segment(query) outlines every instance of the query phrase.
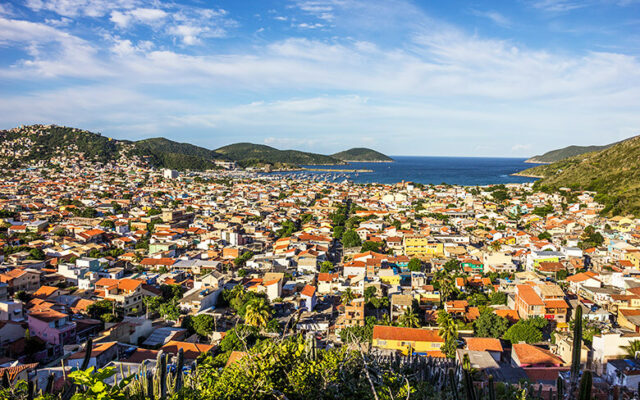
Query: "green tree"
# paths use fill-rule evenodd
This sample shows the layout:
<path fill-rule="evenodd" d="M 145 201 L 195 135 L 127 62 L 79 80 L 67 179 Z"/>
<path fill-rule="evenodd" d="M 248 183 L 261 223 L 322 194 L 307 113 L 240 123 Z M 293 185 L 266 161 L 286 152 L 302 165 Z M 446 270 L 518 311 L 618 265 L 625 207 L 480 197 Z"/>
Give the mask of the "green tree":
<path fill-rule="evenodd" d="M 451 315 L 444 310 L 440 310 L 437 317 L 437 323 L 439 327 L 439 335 L 444 341 L 444 343 L 439 350 L 444 353 L 449 358 L 455 358 L 457 346 L 458 334 L 458 330 L 456 322 L 451 316 Z"/>
<path fill-rule="evenodd" d="M 410 271 L 419 272 L 422 270 L 422 263 L 420 259 L 416 258 L 412 258 L 409 262 L 408 264 L 408 268 Z"/>
<path fill-rule="evenodd" d="M 332 271 L 334 266 L 333 265 L 330 261 L 325 261 L 321 263 L 320 273 L 328 273 Z"/>
<path fill-rule="evenodd" d="M 358 235 L 354 230 L 350 229 L 345 232 L 344 233 L 342 237 L 342 243 L 345 248 L 348 248 L 360 246 L 362 242 L 361 241 L 360 237 Z"/>
<path fill-rule="evenodd" d="M 507 301 L 507 294 L 503 292 L 495 291 L 490 295 L 489 302 L 492 305 L 506 305 Z"/>
<path fill-rule="evenodd" d="M 508 328 L 508 320 L 495 314 L 492 309 L 484 307 L 481 311 L 479 316 L 473 324 L 476 336 L 481 337 L 486 337 L 501 338 Z"/>
<path fill-rule="evenodd" d="M 381 252 L 384 245 L 384 243 L 380 242 L 367 241 L 363 243 L 361 248 L 361 252 L 366 252 L 371 251 L 380 253 Z"/>
<path fill-rule="evenodd" d="M 454 292 L 455 288 L 453 276 L 446 272 L 440 270 L 435 276 L 434 282 L 439 290 L 441 298 L 441 302 L 446 302 L 451 296 Z"/>
<path fill-rule="evenodd" d="M 271 317 L 273 312 L 270 307 L 267 303 L 264 298 L 258 298 L 249 303 L 246 308 L 246 312 L 244 317 L 247 324 L 260 328 L 266 326 Z"/>
<path fill-rule="evenodd" d="M 202 337 L 207 337 L 213 332 L 215 325 L 215 321 L 213 316 L 206 314 L 200 314 L 191 318 L 191 326 L 193 330 L 197 334 Z"/>
<path fill-rule="evenodd" d="M 103 221 L 100 224 L 100 226 L 106 228 L 111 229 L 115 229 L 115 225 L 114 221 L 108 219 Z"/>
<path fill-rule="evenodd" d="M 29 251 L 29 255 L 27 258 L 27 259 L 32 260 L 45 260 L 45 255 L 43 251 L 41 249 L 37 248 L 34 248 Z"/>
<path fill-rule="evenodd" d="M 528 319 L 519 321 L 508 329 L 502 338 L 509 341 L 512 343 L 526 342 L 527 343 L 536 343 L 543 340 L 543 335 L 542 330 L 548 325 L 548 321 L 545 318 L 538 317 Z"/>
<path fill-rule="evenodd" d="M 180 312 L 176 305 L 172 303 L 164 303 L 159 307 L 158 311 L 159 313 L 164 319 L 172 321 L 176 321 L 178 320 L 180 316 Z"/>
<path fill-rule="evenodd" d="M 628 345 L 626 346 L 620 346 L 621 348 L 625 350 L 626 354 L 625 357 L 628 358 L 636 358 L 636 354 L 640 351 L 640 340 L 633 340 L 635 341 L 630 341 Z"/>
<path fill-rule="evenodd" d="M 341 300 L 344 305 L 349 304 L 355 297 L 355 295 L 351 289 L 352 288 L 346 288 L 344 292 L 341 295 Z"/>
<path fill-rule="evenodd" d="M 413 307 L 408 307 L 402 315 L 398 319 L 399 323 L 404 327 L 412 328 L 416 328 L 420 327 L 420 323 L 419 318 L 413 309 Z"/>

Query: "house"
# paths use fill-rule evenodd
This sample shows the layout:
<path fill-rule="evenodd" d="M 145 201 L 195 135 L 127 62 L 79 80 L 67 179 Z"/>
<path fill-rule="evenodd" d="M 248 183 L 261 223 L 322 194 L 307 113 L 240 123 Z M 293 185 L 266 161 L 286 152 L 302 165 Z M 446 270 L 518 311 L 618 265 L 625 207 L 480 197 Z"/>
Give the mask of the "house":
<path fill-rule="evenodd" d="M 8 286 L 8 293 L 12 295 L 19 291 L 24 291 L 28 292 L 35 291 L 40 285 L 40 273 L 37 271 L 29 269 L 14 269 L 1 275 L 0 276 L 0 282 L 5 282 Z"/>
<path fill-rule="evenodd" d="M 302 301 L 301 307 L 304 307 L 308 311 L 312 311 L 315 307 L 317 301 L 316 294 L 316 286 L 306 285 L 300 293 Z"/>
<path fill-rule="evenodd" d="M 364 298 L 355 298 L 348 304 L 344 305 L 344 314 L 340 315 L 336 323 L 336 328 L 341 329 L 345 327 L 360 326 L 365 326 L 365 303 Z"/>
<path fill-rule="evenodd" d="M 24 319 L 23 308 L 23 304 L 18 301 L 2 301 L 0 304 L 0 321 L 13 321 L 22 322 Z"/>
<path fill-rule="evenodd" d="M 516 285 L 515 307 L 520 318 L 525 319 L 537 316 L 541 317 L 544 315 L 545 305 L 543 301 L 531 285 L 524 284 L 522 285 Z"/>
<path fill-rule="evenodd" d="M 410 352 L 414 354 L 443 358 L 444 354 L 440 351 L 440 347 L 444 344 L 444 340 L 440 336 L 437 329 L 406 328 L 402 327 L 376 325 L 373 330 L 372 345 L 382 349 L 401 351 L 405 355 Z"/>
<path fill-rule="evenodd" d="M 177 355 L 179 350 L 182 349 L 184 353 L 184 359 L 191 362 L 195 360 L 202 354 L 206 353 L 210 353 L 214 348 L 214 346 L 210 345 L 186 342 L 172 340 L 167 343 L 160 348 L 163 352 L 168 354 Z"/>
<path fill-rule="evenodd" d="M 20 381 L 29 381 L 29 372 L 33 371 L 38 365 L 38 363 L 32 363 L 30 364 L 23 364 L 19 365 L 0 368 L 0 378 L 3 382 L 5 375 L 10 385 L 12 385 Z"/>
<path fill-rule="evenodd" d="M 109 362 L 118 358 L 118 345 L 116 341 L 106 342 L 94 344 L 92 347 L 91 354 L 89 361 L 89 367 L 102 368 L 109 363 Z M 86 350 L 73 353 L 67 358 L 67 365 L 73 368 L 80 369 L 84 361 Z"/>
<path fill-rule="evenodd" d="M 27 316 L 28 325 L 31 334 L 38 337 L 44 341 L 56 345 L 61 345 L 75 342 L 76 338 L 76 323 L 71 321 L 68 315 L 52 309 L 44 309 L 30 312 Z"/>
<path fill-rule="evenodd" d="M 25 329 L 22 323 L 16 322 L 14 321 L 0 320 L 0 346 L 4 347 L 10 343 L 25 337 Z"/>
<path fill-rule="evenodd" d="M 619 358 L 623 358 L 626 354 L 625 346 L 627 346 L 632 342 L 640 339 L 640 333 L 633 333 L 629 332 L 625 333 L 613 333 L 604 333 L 594 336 L 592 341 L 593 357 L 593 364 L 597 373 L 599 374 L 603 374 L 609 361 Z"/>
<path fill-rule="evenodd" d="M 640 362 L 636 359 L 623 359 L 619 360 L 611 360 L 607 363 L 606 370 L 606 380 L 609 384 L 623 387 L 632 392 L 637 390 L 640 383 Z"/>
<path fill-rule="evenodd" d="M 33 293 L 33 296 L 37 298 L 46 299 L 52 297 L 56 297 L 60 295 L 60 289 L 56 287 L 48 286 L 41 286 L 40 288 Z"/>
<path fill-rule="evenodd" d="M 141 289 L 145 281 L 137 279 L 131 279 L 127 278 L 118 280 L 107 278 L 100 278 L 95 284 L 95 289 L 97 294 L 105 299 L 109 299 L 115 301 L 116 305 L 122 308 L 126 315 L 136 315 L 141 313 L 143 309 L 142 301 L 143 295 Z"/>
<path fill-rule="evenodd" d="M 529 367 L 533 368 L 548 367 L 561 367 L 564 363 L 562 359 L 548 350 L 526 343 L 516 343 L 512 345 L 512 366 L 525 368 Z"/>
<path fill-rule="evenodd" d="M 499 339 L 493 338 L 469 337 L 465 339 L 466 341 L 466 346 L 467 350 L 474 351 L 484 351 L 488 352 L 493 359 L 497 362 L 501 361 L 503 351 L 503 347 Z"/>

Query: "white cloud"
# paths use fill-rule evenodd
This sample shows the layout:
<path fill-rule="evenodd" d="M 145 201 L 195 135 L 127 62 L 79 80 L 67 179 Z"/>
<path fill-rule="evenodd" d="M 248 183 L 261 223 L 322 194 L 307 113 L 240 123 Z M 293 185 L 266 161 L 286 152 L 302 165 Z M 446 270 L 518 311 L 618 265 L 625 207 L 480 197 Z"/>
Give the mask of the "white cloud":
<path fill-rule="evenodd" d="M 476 16 L 486 18 L 492 21 L 493 23 L 502 27 L 510 27 L 512 24 L 511 20 L 498 12 L 494 11 L 484 11 L 472 9 L 471 13 Z"/>
<path fill-rule="evenodd" d="M 100 17 L 108 14 L 113 10 L 132 9 L 139 0 L 26 0 L 26 6 L 37 12 L 44 10 L 51 11 L 63 16 L 70 17 L 82 16 L 95 17 Z"/>
<path fill-rule="evenodd" d="M 132 23 L 138 23 L 150 25 L 157 24 L 167 17 L 168 13 L 163 10 L 150 8 L 138 8 L 126 11 L 112 11 L 111 14 L 110 20 L 120 28 L 127 28 Z"/>
<path fill-rule="evenodd" d="M 532 4 L 535 8 L 550 12 L 565 12 L 585 7 L 590 4 L 585 0 L 534 0 Z"/>

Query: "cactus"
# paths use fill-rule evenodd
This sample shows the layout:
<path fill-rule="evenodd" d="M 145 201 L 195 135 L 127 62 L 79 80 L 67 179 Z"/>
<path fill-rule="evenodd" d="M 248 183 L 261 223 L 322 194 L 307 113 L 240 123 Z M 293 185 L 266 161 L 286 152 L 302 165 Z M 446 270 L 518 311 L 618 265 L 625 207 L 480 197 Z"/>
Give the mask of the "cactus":
<path fill-rule="evenodd" d="M 488 394 L 489 400 L 496 400 L 495 394 L 495 390 L 494 381 L 493 375 L 489 375 L 488 380 Z"/>
<path fill-rule="evenodd" d="M 10 387 L 10 383 L 8 377 L 8 372 L 2 375 L 1 387 L 4 388 L 8 388 Z"/>
<path fill-rule="evenodd" d="M 454 371 L 453 369 L 449 369 L 448 375 L 449 381 L 453 395 L 455 400 L 459 400 L 457 383 L 454 375 Z"/>
<path fill-rule="evenodd" d="M 558 400 L 562 400 L 564 397 L 564 383 L 561 377 L 559 376 L 557 379 L 556 384 L 557 394 L 557 398 Z"/>
<path fill-rule="evenodd" d="M 466 353 L 463 358 L 463 382 L 465 390 L 467 400 L 476 400 L 476 394 L 474 388 L 473 381 L 470 370 L 471 368 L 470 359 Z"/>
<path fill-rule="evenodd" d="M 146 385 L 147 397 L 153 400 L 155 399 L 154 392 L 153 381 L 153 377 L 151 373 L 152 372 L 147 372 L 146 375 Z"/>
<path fill-rule="evenodd" d="M 574 386 L 577 380 L 580 370 L 580 364 L 582 341 L 582 308 L 578 302 L 578 306 L 576 308 L 574 319 L 575 323 L 572 349 L 571 370 L 571 381 Z"/>
<path fill-rule="evenodd" d="M 311 360 L 316 360 L 317 356 L 317 343 L 315 338 L 312 332 L 308 332 L 307 335 L 305 343 L 305 349 L 308 356 Z"/>
<path fill-rule="evenodd" d="M 33 400 L 34 398 L 34 383 L 32 380 L 28 380 L 27 393 L 27 399 L 29 400 Z"/>
<path fill-rule="evenodd" d="M 592 380 L 592 375 L 591 371 L 586 370 L 588 371 L 584 371 L 582 377 L 580 381 L 579 393 L 578 400 L 591 400 Z"/>
<path fill-rule="evenodd" d="M 156 366 L 156 371 L 158 372 L 157 376 L 159 383 L 159 396 L 160 400 L 165 400 L 167 388 L 167 356 L 161 352 L 159 354 L 160 364 Z"/>
<path fill-rule="evenodd" d="M 53 373 L 50 373 L 47 378 L 47 381 L 45 389 L 45 393 L 51 394 L 53 390 L 53 386 L 54 380 L 55 377 Z"/>
<path fill-rule="evenodd" d="M 183 383 L 183 371 L 184 361 L 184 352 L 182 348 L 180 348 L 178 352 L 177 358 L 175 387 L 174 389 L 174 393 L 180 393 L 178 392 L 182 389 Z"/>
<path fill-rule="evenodd" d="M 82 370 L 86 370 L 89 366 L 90 361 L 91 357 L 93 343 L 92 342 L 92 338 L 88 337 L 85 347 L 85 355 L 80 369 Z"/>

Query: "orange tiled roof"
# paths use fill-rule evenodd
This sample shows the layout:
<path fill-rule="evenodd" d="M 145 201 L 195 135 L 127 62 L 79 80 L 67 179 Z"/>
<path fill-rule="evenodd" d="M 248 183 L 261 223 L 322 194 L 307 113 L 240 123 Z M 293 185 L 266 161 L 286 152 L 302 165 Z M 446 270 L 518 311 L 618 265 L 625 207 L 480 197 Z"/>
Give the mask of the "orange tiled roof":
<path fill-rule="evenodd" d="M 501 343 L 499 339 L 495 338 L 486 338 L 474 337 L 470 337 L 465 339 L 466 341 L 468 350 L 477 351 L 493 351 L 502 352 L 503 348 Z"/>
<path fill-rule="evenodd" d="M 431 329 L 408 328 L 391 326 L 375 325 L 373 331 L 373 339 L 388 340 L 410 341 L 431 342 L 443 342 L 443 339 L 439 335 L 437 330 Z"/>

